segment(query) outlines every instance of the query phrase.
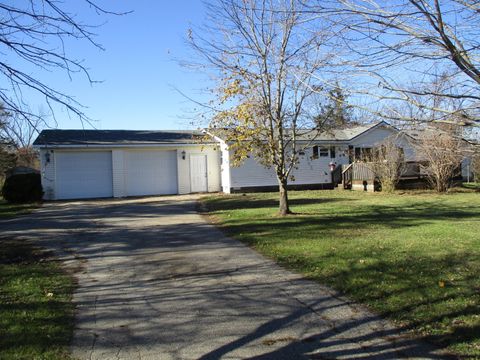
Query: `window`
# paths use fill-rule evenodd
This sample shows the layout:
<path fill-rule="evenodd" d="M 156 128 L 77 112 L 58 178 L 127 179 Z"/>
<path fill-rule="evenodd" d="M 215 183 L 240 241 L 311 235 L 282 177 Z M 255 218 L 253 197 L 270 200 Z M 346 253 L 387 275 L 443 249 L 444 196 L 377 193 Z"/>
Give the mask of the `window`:
<path fill-rule="evenodd" d="M 330 149 L 330 156 L 332 159 L 336 158 L 336 150 L 335 146 L 331 146 Z"/>
<path fill-rule="evenodd" d="M 312 155 L 312 159 L 317 159 L 320 157 L 328 157 L 329 155 L 329 148 L 325 147 L 319 147 L 318 145 L 314 145 L 312 149 L 313 150 Z"/>
<path fill-rule="evenodd" d="M 373 157 L 372 156 L 372 148 L 363 148 L 362 151 L 362 160 L 365 161 L 372 161 Z"/>
<path fill-rule="evenodd" d="M 319 156 L 322 157 L 328 157 L 329 155 L 329 149 L 326 147 L 321 147 L 319 151 Z"/>
<path fill-rule="evenodd" d="M 356 147 L 354 151 L 354 157 L 356 161 L 360 161 L 361 159 L 361 148 Z"/>
<path fill-rule="evenodd" d="M 355 160 L 358 161 L 364 161 L 369 162 L 367 161 L 372 161 L 372 148 L 367 147 L 363 148 L 359 147 L 356 147 L 355 150 Z"/>

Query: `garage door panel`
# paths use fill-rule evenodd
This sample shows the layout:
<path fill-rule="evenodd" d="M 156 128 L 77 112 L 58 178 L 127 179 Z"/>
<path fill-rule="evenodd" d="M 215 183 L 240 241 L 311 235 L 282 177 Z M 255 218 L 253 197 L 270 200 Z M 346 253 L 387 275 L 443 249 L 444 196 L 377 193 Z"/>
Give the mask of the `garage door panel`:
<path fill-rule="evenodd" d="M 90 198 L 101 197 L 113 197 L 112 166 L 112 157 L 110 151 L 100 151 L 98 152 L 57 152 L 55 157 L 56 165 L 56 199 L 63 199 Z"/>
<path fill-rule="evenodd" d="M 127 196 L 157 195 L 164 194 L 175 194 L 178 192 L 177 179 L 177 160 L 176 151 L 126 151 L 125 156 L 126 182 L 126 190 Z"/>

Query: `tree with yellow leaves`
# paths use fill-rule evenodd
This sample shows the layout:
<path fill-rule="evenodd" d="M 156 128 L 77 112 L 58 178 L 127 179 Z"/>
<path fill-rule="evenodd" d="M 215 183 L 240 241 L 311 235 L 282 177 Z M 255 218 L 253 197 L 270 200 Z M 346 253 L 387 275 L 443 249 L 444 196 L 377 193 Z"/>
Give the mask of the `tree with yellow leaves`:
<path fill-rule="evenodd" d="M 312 112 L 313 104 L 322 88 L 319 72 L 326 68 L 333 55 L 333 28 L 319 30 L 323 20 L 316 14 L 314 18 L 305 12 L 301 0 L 213 0 L 208 6 L 208 27 L 200 32 L 189 31 L 188 41 L 194 50 L 200 55 L 202 67 L 210 69 L 212 74 L 218 79 L 218 86 L 214 94 L 216 99 L 209 104 L 214 113 L 208 126 L 211 132 L 221 133 L 229 145 L 234 163 L 240 163 L 247 157 L 253 155 L 260 164 L 274 169 L 279 185 L 279 214 L 283 216 L 291 213 L 288 200 L 288 181 L 292 179 L 294 169 L 298 166 L 299 156 L 323 128 Z"/>

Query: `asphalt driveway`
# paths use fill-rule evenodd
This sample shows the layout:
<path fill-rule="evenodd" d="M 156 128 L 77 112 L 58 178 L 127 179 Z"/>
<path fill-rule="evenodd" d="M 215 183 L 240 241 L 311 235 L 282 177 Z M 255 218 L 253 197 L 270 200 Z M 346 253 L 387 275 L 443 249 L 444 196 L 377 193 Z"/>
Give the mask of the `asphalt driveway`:
<path fill-rule="evenodd" d="M 75 333 L 72 347 L 73 357 L 81 359 L 357 359 L 444 358 L 431 347 L 399 334 L 390 324 L 375 317 L 362 308 L 345 300 L 332 291 L 281 268 L 240 243 L 225 236 L 196 212 L 195 195 L 136 199 L 51 203 L 27 216 L 0 222 L 2 234 L 31 239 L 55 250 L 77 274 L 79 285 L 74 297 L 77 308 Z"/>

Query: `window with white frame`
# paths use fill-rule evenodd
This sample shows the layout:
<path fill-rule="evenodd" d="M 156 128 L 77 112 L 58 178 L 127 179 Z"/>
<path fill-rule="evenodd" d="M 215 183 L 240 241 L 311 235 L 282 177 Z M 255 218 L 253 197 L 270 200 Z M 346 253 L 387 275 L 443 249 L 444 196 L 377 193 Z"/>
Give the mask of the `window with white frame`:
<path fill-rule="evenodd" d="M 322 157 L 328 157 L 329 155 L 329 148 L 325 147 L 320 147 L 319 152 L 319 156 Z"/>

